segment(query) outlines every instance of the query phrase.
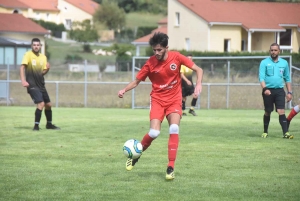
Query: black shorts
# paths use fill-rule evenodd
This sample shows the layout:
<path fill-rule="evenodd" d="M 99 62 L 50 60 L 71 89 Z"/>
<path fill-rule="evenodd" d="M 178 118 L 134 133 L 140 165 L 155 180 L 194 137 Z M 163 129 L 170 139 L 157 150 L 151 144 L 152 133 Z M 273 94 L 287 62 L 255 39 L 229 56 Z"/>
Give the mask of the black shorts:
<path fill-rule="evenodd" d="M 193 83 L 192 80 L 188 79 L 191 81 L 192 85 L 188 85 L 183 79 L 182 82 L 182 96 L 184 97 L 192 95 L 194 92 L 195 88 Z"/>
<path fill-rule="evenodd" d="M 42 102 L 49 103 L 50 101 L 50 99 L 46 89 L 41 89 L 33 87 L 32 88 L 28 88 L 28 90 L 27 90 L 31 97 L 34 103 L 37 104 Z"/>
<path fill-rule="evenodd" d="M 286 96 L 285 92 L 283 88 L 279 88 L 281 89 L 269 89 L 271 93 L 271 95 L 267 96 L 263 93 L 262 92 L 262 96 L 263 98 L 265 111 L 269 113 L 273 111 L 274 109 L 274 103 L 277 111 L 277 109 L 285 109 L 285 96 Z"/>

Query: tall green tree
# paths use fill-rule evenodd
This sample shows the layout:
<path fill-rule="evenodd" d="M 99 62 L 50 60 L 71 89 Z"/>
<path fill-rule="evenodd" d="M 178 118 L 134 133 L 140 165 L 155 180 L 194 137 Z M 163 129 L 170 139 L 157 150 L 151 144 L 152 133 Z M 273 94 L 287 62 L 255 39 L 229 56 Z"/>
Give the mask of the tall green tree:
<path fill-rule="evenodd" d="M 93 42 L 98 40 L 98 34 L 93 25 L 92 25 L 90 20 L 85 20 L 81 22 L 73 22 L 72 24 L 72 28 L 69 32 L 70 38 L 75 40 L 79 42 L 83 42 L 83 48 L 84 52 L 91 52 L 91 49 L 89 44 L 87 43 L 89 42 Z"/>
<path fill-rule="evenodd" d="M 111 30 L 117 30 L 121 29 L 125 26 L 126 22 L 126 18 L 125 11 L 121 8 L 119 8 L 118 4 L 115 2 L 107 0 L 103 0 L 101 6 L 99 6 L 99 7 L 94 14 L 93 18 L 96 23 L 97 21 L 104 24 Z"/>

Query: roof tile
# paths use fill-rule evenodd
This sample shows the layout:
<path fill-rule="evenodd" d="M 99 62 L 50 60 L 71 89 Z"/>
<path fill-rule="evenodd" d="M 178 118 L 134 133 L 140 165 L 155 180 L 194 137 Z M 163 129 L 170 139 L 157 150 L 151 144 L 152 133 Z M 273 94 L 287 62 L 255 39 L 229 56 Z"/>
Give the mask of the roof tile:
<path fill-rule="evenodd" d="M 198 0 L 177 0 L 182 4 L 209 23 L 213 22 L 230 23 L 241 23 L 245 29 L 282 29 L 278 24 L 297 24 L 300 28 L 300 3 L 285 3 L 263 2 L 255 2 L 233 1 L 226 1 Z"/>
<path fill-rule="evenodd" d="M 0 13 L 0 32 L 14 32 L 27 33 L 44 34 L 48 34 L 48 31 L 36 23 L 20 14 L 10 14 Z"/>

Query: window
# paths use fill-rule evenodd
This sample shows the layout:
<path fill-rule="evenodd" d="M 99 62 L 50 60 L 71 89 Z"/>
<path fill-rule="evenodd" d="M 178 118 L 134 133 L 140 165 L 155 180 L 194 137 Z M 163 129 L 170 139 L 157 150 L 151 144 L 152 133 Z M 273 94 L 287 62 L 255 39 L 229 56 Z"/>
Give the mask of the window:
<path fill-rule="evenodd" d="M 246 49 L 246 47 L 245 40 L 242 40 L 241 43 L 241 51 L 245 51 Z"/>
<path fill-rule="evenodd" d="M 224 42 L 224 52 L 230 52 L 230 39 L 225 39 Z"/>
<path fill-rule="evenodd" d="M 191 39 L 187 38 L 185 40 L 186 51 L 190 51 L 190 40 Z"/>
<path fill-rule="evenodd" d="M 4 63 L 7 64 L 13 65 L 14 63 L 15 56 L 14 52 L 14 48 L 12 47 L 5 47 L 4 52 L 4 56 L 5 54 L 4 59 Z"/>
<path fill-rule="evenodd" d="M 48 13 L 46 13 L 46 21 L 50 21 L 52 19 L 50 17 L 52 16 Z"/>
<path fill-rule="evenodd" d="M 174 17 L 176 17 L 175 26 L 180 26 L 180 13 L 178 12 L 175 13 L 176 16 Z"/>
<path fill-rule="evenodd" d="M 72 23 L 71 19 L 66 19 L 65 25 L 66 29 L 71 29 Z"/>
<path fill-rule="evenodd" d="M 4 62 L 4 47 L 0 47 L 0 65 L 6 64 Z"/>
<path fill-rule="evenodd" d="M 291 33 L 292 33 L 291 29 L 286 29 L 286 32 L 280 32 L 279 35 L 280 33 L 279 44 L 282 46 L 291 46 Z"/>
<path fill-rule="evenodd" d="M 36 17 L 35 18 L 36 20 L 40 20 L 40 13 L 36 13 Z"/>
<path fill-rule="evenodd" d="M 27 48 L 25 47 L 18 47 L 17 50 L 17 56 L 16 54 L 17 58 L 17 65 L 20 65 L 22 62 L 23 57 L 27 50 Z"/>

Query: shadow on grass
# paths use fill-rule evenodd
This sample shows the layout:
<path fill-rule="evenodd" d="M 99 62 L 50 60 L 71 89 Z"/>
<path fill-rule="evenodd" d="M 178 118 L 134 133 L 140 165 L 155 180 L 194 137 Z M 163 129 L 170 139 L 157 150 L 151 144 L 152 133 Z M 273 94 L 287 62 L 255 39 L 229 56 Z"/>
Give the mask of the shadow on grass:
<path fill-rule="evenodd" d="M 14 127 L 14 129 L 27 130 L 32 130 L 33 128 L 33 126 L 29 127 L 31 126 L 22 126 L 20 127 Z"/>

